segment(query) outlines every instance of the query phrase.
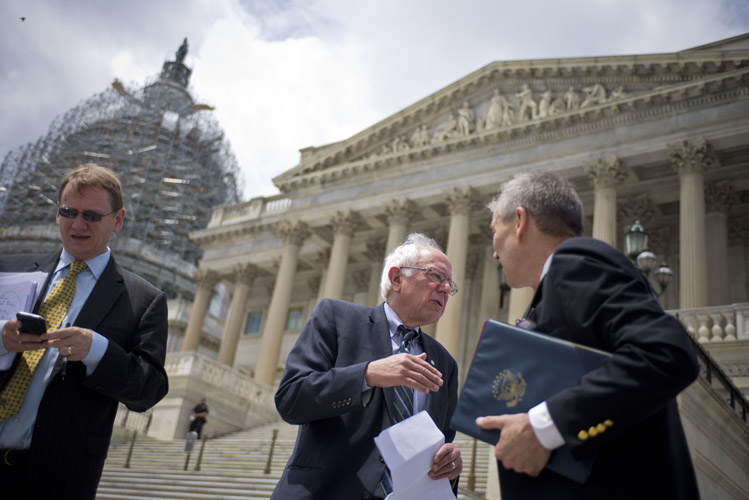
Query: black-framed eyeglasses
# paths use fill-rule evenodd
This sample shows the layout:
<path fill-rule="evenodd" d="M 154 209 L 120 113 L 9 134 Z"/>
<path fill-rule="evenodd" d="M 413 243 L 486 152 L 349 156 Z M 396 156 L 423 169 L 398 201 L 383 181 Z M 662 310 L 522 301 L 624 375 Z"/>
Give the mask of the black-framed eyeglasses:
<path fill-rule="evenodd" d="M 450 279 L 449 279 L 440 271 L 436 269 L 432 268 L 428 268 L 412 266 L 400 266 L 400 269 L 411 269 L 423 271 L 428 279 L 432 282 L 441 285 L 446 282 L 449 285 L 450 289 L 449 295 L 453 296 L 458 293 L 458 288 L 456 283 Z"/>
<path fill-rule="evenodd" d="M 113 214 L 119 211 L 119 209 L 113 210 L 112 212 L 105 214 L 101 214 L 95 211 L 90 210 L 86 210 L 81 212 L 76 209 L 71 208 L 67 207 L 58 207 L 58 214 L 62 217 L 70 219 L 75 219 L 80 212 L 84 220 L 88 222 L 99 222 L 105 216 Z"/>

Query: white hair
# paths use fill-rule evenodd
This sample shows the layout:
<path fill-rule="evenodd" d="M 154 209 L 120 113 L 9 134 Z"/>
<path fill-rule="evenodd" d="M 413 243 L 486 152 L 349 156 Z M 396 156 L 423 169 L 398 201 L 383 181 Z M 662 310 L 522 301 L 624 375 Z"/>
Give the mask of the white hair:
<path fill-rule="evenodd" d="M 398 246 L 385 258 L 380 287 L 380 292 L 383 299 L 387 300 L 389 294 L 392 286 L 389 276 L 389 270 L 394 267 L 411 266 L 417 265 L 423 260 L 429 257 L 431 250 L 443 251 L 434 239 L 428 237 L 420 233 L 411 233 L 403 243 Z M 406 276 L 410 276 L 414 270 L 408 269 L 402 270 Z"/>

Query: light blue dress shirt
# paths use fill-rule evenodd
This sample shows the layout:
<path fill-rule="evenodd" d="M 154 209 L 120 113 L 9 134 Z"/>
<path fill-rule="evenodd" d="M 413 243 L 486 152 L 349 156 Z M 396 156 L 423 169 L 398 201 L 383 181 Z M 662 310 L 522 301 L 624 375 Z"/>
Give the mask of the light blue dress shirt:
<path fill-rule="evenodd" d="M 404 324 L 396 312 L 386 302 L 384 306 L 388 324 L 393 354 L 399 354 L 400 342 L 396 340 L 395 335 L 399 326 Z M 413 400 L 413 415 L 426 408 L 426 401 L 428 394 L 424 394 L 417 391 L 413 390 L 414 395 Z M 420 344 L 420 339 L 416 339 L 411 343 L 410 354 L 415 355 L 420 355 L 423 351 Z M 419 329 L 420 335 L 424 335 L 420 328 Z"/>
<path fill-rule="evenodd" d="M 33 375 L 31 384 L 18 414 L 0 422 L 0 449 L 29 449 L 37 412 L 45 390 L 51 379 L 59 357 L 58 350 L 54 348 L 46 350 Z M 77 275 L 75 296 L 61 326 L 73 325 L 82 308 L 109 261 L 111 253 L 108 248 L 106 252 L 86 261 L 88 267 Z M 90 375 L 98 365 L 108 346 L 108 339 L 93 331 L 93 341 L 88 354 L 82 361 L 86 367 L 86 375 Z M 70 269 L 70 265 L 75 259 L 63 249 L 61 256 L 46 292 L 48 295 L 57 282 L 65 277 Z M 17 355 L 15 353 L 8 353 L 0 341 L 0 357 Z M 5 322 L 0 322 L 1 329 Z"/>

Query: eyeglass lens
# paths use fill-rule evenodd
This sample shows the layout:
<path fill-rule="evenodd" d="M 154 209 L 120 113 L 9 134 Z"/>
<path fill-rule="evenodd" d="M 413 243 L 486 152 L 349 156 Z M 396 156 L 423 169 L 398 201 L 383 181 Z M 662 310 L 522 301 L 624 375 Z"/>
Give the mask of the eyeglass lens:
<path fill-rule="evenodd" d="M 88 210 L 84 210 L 82 214 L 83 219 L 88 222 L 100 222 L 104 215 L 94 211 Z M 76 209 L 65 207 L 59 207 L 58 210 L 59 215 L 65 218 L 74 219 L 77 217 L 80 212 Z"/>

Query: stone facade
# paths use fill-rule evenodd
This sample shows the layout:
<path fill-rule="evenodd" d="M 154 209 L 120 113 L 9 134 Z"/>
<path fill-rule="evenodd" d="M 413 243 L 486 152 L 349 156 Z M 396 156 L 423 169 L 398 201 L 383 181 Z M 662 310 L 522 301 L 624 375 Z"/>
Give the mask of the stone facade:
<path fill-rule="evenodd" d="M 520 172 L 542 169 L 560 173 L 574 182 L 584 204 L 587 234 L 622 248 L 626 229 L 637 220 L 650 232 L 651 250 L 674 269 L 675 279 L 660 299 L 665 308 L 684 314 L 691 333 L 708 347 L 734 345 L 725 351 L 741 391 L 748 391 L 749 333 L 743 314 L 748 311 L 749 211 L 749 34 L 677 53 L 587 58 L 494 62 L 351 137 L 329 145 L 302 149 L 299 165 L 273 179 L 282 194 L 234 205 L 215 207 L 208 228 L 191 233 L 204 252 L 199 271 L 220 280 L 234 291 L 217 358 L 254 378 L 260 388 L 274 387 L 301 325 L 320 297 L 335 297 L 373 306 L 381 301 L 378 291 L 382 262 L 387 252 L 414 230 L 436 238 L 453 262 L 453 278 L 461 289 L 436 326 L 425 328 L 450 350 L 465 373 L 484 319 L 491 317 L 512 322 L 531 298 L 527 290 L 503 291 L 488 239 L 490 214 L 485 207 L 501 182 Z M 185 329 L 183 351 L 194 350 L 204 336 L 205 298 L 199 283 L 195 306 Z M 746 421 L 743 436 L 738 462 L 747 460 Z M 245 334 L 252 315 L 261 328 Z M 688 399 L 692 410 L 707 396 Z"/>

